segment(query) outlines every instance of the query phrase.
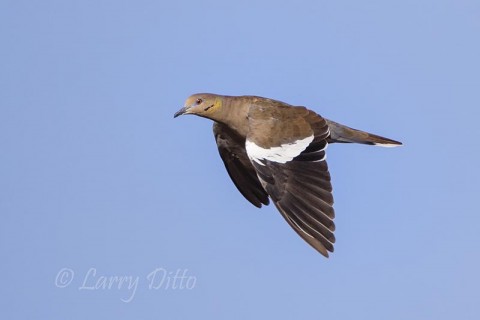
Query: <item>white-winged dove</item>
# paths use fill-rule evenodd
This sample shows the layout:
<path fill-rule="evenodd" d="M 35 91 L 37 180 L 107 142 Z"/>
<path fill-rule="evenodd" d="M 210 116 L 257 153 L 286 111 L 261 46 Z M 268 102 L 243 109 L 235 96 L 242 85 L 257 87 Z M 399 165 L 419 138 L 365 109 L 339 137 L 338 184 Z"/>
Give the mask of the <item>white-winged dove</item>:
<path fill-rule="evenodd" d="M 204 93 L 191 95 L 186 101 L 184 107 L 174 114 L 174 118 L 187 113 L 214 120 L 213 130 L 219 152 L 229 175 L 242 195 L 255 206 L 269 205 L 269 197 L 290 226 L 307 242 L 324 256 L 328 258 L 328 252 L 334 252 L 334 215 L 331 179 L 326 161 L 325 151 L 329 143 L 357 143 L 390 147 L 400 146 L 400 142 L 351 128 L 329 120 L 304 107 L 293 106 L 283 102 L 255 96 L 226 96 Z"/>

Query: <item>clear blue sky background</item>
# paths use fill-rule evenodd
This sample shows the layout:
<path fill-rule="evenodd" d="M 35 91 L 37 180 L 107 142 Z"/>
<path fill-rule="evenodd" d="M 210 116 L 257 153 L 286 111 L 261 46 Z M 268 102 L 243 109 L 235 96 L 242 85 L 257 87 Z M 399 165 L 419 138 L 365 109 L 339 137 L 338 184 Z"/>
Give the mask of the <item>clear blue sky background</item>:
<path fill-rule="evenodd" d="M 203 1 L 37 1 L 1 0 L 0 5 L 0 289 L 0 318 L 7 319 L 326 319 L 480 319 L 480 217 L 479 203 L 480 156 L 478 120 L 480 113 L 480 5 L 478 1 Z M 272 206 L 258 210 L 241 197 L 229 179 L 216 150 L 209 121 L 191 116 L 173 120 L 173 113 L 182 106 L 186 97 L 198 91 L 236 95 L 255 94 L 306 106 L 335 121 L 403 141 L 405 147 L 391 149 L 352 145 L 333 145 L 328 149 L 337 213 L 336 250 L 330 259 L 325 259 L 302 241 L 288 226 Z M 159 267 L 172 274 L 179 268 L 197 280 L 193 289 L 149 289 L 147 275 Z M 125 288 L 81 290 L 85 278 L 90 286 L 102 276 L 139 276 L 138 288 L 131 303 L 121 302 L 132 294 Z M 73 277 L 57 276 L 64 267 L 74 272 Z M 96 270 L 96 277 L 87 277 L 90 267 Z M 72 281 L 61 289 L 57 280 Z"/>

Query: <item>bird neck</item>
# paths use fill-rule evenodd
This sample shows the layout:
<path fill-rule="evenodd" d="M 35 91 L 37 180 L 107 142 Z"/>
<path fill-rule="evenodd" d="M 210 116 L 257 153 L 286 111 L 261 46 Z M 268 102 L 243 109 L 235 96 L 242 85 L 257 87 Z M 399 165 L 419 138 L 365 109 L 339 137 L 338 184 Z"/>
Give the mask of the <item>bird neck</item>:
<path fill-rule="evenodd" d="M 213 120 L 220 122 L 228 126 L 232 129 L 238 134 L 242 137 L 246 137 L 248 132 L 248 112 L 250 105 L 241 99 L 241 97 L 224 97 L 221 112 L 219 112 Z"/>

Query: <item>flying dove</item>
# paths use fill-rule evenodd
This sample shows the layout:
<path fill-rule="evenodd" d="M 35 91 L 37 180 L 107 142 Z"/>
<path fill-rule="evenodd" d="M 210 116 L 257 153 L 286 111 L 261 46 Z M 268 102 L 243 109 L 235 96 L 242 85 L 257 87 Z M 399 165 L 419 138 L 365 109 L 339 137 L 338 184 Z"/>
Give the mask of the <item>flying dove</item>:
<path fill-rule="evenodd" d="M 227 96 L 205 93 L 191 95 L 186 101 L 184 107 L 174 114 L 174 118 L 187 113 L 214 120 L 213 130 L 218 149 L 227 171 L 236 187 L 247 200 L 257 207 L 268 205 L 270 198 L 289 225 L 310 245 L 326 257 L 334 250 L 335 237 L 334 212 L 331 180 L 326 160 L 326 149 L 329 143 L 356 143 L 389 147 L 402 146 L 400 142 L 348 127 L 327 119 L 304 107 L 291 105 L 277 100 L 255 96 Z"/>

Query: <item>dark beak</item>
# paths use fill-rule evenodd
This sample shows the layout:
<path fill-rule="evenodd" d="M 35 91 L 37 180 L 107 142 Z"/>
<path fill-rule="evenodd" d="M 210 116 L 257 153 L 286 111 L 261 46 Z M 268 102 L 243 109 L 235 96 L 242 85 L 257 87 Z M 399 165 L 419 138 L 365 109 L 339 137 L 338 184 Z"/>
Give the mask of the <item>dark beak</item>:
<path fill-rule="evenodd" d="M 183 107 L 174 114 L 174 118 L 175 118 L 184 114 L 185 114 L 188 108 L 187 107 Z"/>

